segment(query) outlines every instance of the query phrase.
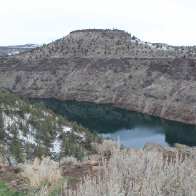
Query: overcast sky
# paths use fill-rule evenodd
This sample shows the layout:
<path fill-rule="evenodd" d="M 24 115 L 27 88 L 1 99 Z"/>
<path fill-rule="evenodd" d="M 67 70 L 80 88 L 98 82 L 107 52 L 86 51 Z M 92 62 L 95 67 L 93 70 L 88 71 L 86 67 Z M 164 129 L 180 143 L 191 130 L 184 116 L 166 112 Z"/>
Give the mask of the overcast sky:
<path fill-rule="evenodd" d="M 116 28 L 124 30 L 134 35 L 142 40 L 152 42 L 161 42 L 176 45 L 196 45 L 196 0 L 0 0 L 0 45 L 7 45 L 33 43 L 39 44 L 48 43 L 62 37 L 67 35 L 71 31 L 79 29 L 92 28 Z"/>

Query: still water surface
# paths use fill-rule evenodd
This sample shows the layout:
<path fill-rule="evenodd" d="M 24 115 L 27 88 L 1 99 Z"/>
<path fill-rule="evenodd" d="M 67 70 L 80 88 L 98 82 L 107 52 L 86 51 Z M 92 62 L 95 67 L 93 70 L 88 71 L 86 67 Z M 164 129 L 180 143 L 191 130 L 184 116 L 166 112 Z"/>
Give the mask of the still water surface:
<path fill-rule="evenodd" d="M 80 124 L 92 131 L 95 131 L 103 135 L 103 136 L 112 138 L 116 140 L 120 139 L 121 143 L 126 146 L 141 147 L 146 143 L 151 141 L 160 144 L 164 146 L 172 146 L 176 143 L 185 144 L 191 146 L 196 146 L 196 126 L 192 126 L 179 123 L 162 119 L 161 118 L 153 117 L 136 112 L 129 111 L 115 108 L 108 104 L 103 104 L 99 105 L 91 103 L 86 102 L 66 101 L 65 102 L 54 99 L 43 99 L 39 100 L 55 112 L 59 114 L 64 115 L 70 120 L 75 121 Z"/>

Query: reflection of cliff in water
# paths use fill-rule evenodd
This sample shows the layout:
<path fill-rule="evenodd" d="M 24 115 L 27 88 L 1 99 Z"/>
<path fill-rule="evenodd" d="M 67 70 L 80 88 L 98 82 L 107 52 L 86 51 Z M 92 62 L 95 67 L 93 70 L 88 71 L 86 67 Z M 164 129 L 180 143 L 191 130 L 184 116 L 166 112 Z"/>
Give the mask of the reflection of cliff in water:
<path fill-rule="evenodd" d="M 90 129 L 92 131 L 96 131 L 100 133 L 113 133 L 118 131 L 122 129 L 133 129 L 137 127 L 144 127 L 151 131 L 149 134 L 165 134 L 165 139 L 168 144 L 172 145 L 175 143 L 179 143 L 188 145 L 192 146 L 196 146 L 196 127 L 179 123 L 166 120 L 157 117 L 153 117 L 139 113 L 124 110 L 115 108 L 108 104 L 100 105 L 95 104 L 86 102 L 66 101 L 61 101 L 54 99 L 41 99 L 37 100 L 40 101 L 57 113 L 62 115 L 66 115 L 70 120 L 75 121 Z"/>
<path fill-rule="evenodd" d="M 171 122 L 166 122 L 168 123 L 164 123 L 165 135 L 166 142 L 172 145 L 176 143 L 179 143 L 191 146 L 196 146 L 196 127 L 179 123 Z"/>

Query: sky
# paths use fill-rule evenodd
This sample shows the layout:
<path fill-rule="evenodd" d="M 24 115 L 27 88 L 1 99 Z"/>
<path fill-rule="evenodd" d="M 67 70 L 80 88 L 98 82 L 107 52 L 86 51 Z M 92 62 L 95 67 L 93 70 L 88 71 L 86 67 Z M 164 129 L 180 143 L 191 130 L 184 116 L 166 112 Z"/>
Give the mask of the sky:
<path fill-rule="evenodd" d="M 196 0 L 113 0 L 16 0 L 0 0 L 0 45 L 12 45 L 32 43 L 37 44 L 41 44 L 48 43 L 69 34 L 69 32 L 74 30 L 92 28 L 111 29 L 115 28 L 124 30 L 144 41 L 159 43 L 167 43 L 173 45 L 196 45 Z"/>

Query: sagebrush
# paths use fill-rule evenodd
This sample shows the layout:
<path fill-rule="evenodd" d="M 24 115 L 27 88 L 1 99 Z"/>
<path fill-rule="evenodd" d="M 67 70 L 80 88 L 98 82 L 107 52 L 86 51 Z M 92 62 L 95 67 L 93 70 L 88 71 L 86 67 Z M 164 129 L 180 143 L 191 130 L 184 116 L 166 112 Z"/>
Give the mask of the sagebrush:
<path fill-rule="evenodd" d="M 61 170 L 59 166 L 59 163 L 52 160 L 48 157 L 44 157 L 41 159 L 36 158 L 33 162 L 25 162 L 25 163 L 21 165 L 22 170 L 23 170 L 22 174 L 27 180 L 28 178 L 29 184 L 33 187 L 38 187 L 44 184 L 51 184 L 56 182 L 63 177 L 61 175 Z"/>
<path fill-rule="evenodd" d="M 65 193 L 70 196 L 116 196 L 135 196 L 170 195 L 177 196 L 184 195 L 188 196 L 188 195 L 192 196 L 196 194 L 196 162 L 194 157 L 186 157 L 182 159 L 182 157 L 178 156 L 172 161 L 167 161 L 169 160 L 163 158 L 162 154 L 157 152 L 147 152 L 141 149 L 120 149 L 117 144 L 114 151 L 113 148 L 111 156 L 108 162 L 106 160 L 102 162 L 102 168 L 96 177 L 92 177 L 88 176 L 78 185 L 77 190 L 66 189 Z"/>

